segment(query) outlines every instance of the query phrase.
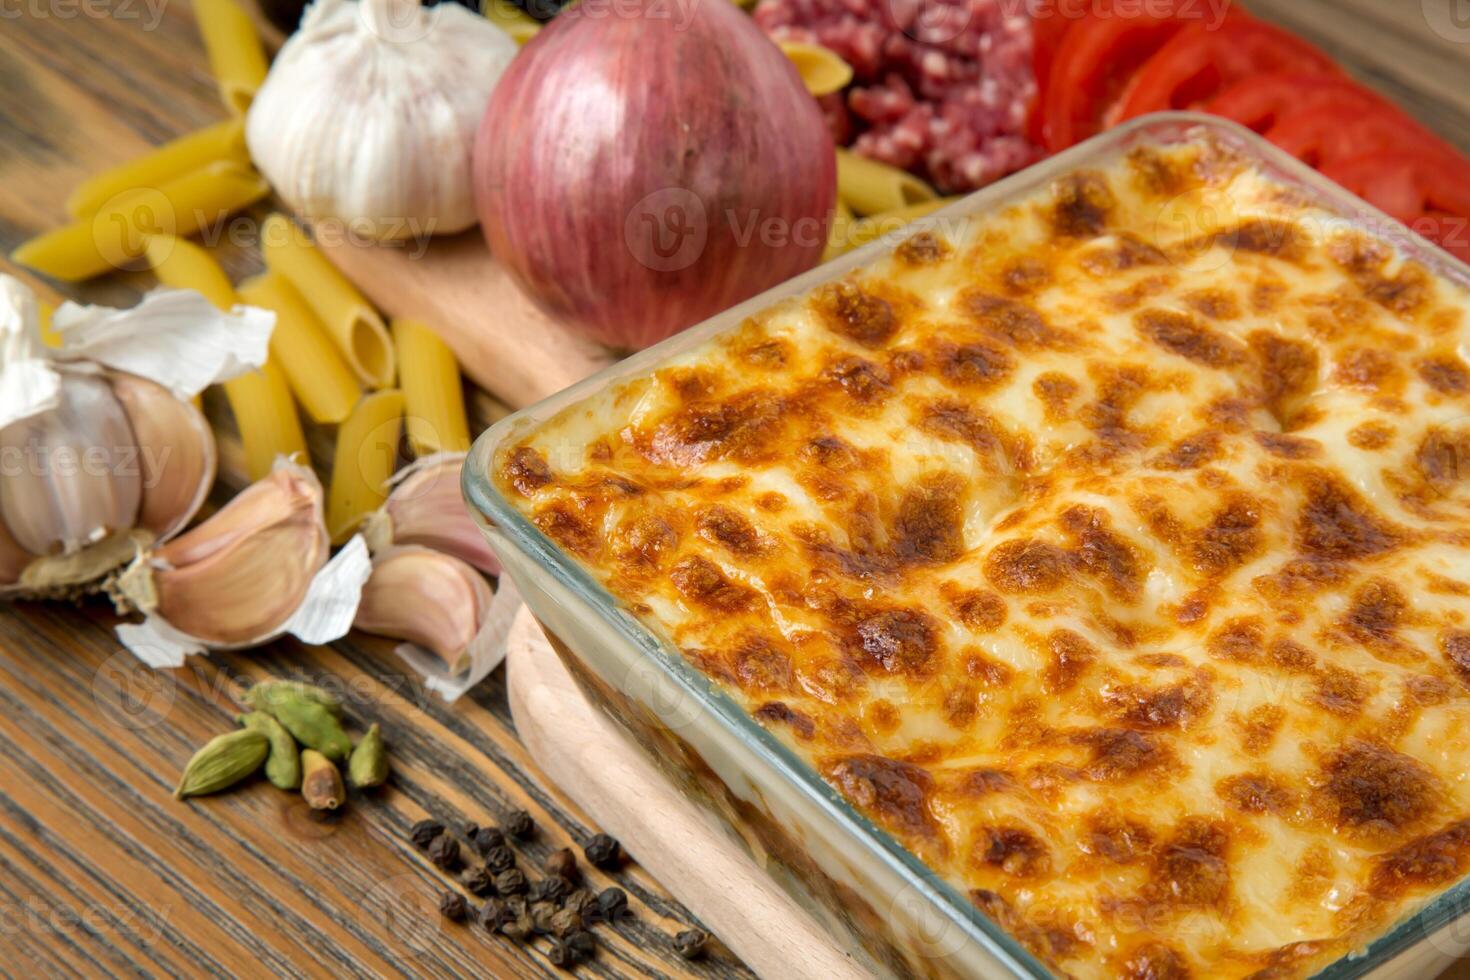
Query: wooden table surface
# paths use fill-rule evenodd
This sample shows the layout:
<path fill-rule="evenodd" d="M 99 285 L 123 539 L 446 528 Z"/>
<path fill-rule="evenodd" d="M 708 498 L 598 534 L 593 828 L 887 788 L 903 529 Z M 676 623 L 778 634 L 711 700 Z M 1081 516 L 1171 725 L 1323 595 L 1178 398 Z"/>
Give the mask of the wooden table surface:
<path fill-rule="evenodd" d="M 432 906 L 443 884 L 438 872 L 405 840 L 409 826 L 427 814 L 448 821 L 492 822 L 511 808 L 528 808 L 542 829 L 523 851 L 533 865 L 555 847 L 584 842 L 596 826 L 539 776 L 513 731 L 501 671 L 452 708 L 428 694 L 383 641 L 357 636 L 321 649 L 284 641 L 255 652 L 195 658 L 182 671 L 145 672 L 115 643 L 110 610 L 93 603 L 78 607 L 32 604 L 0 606 L 0 977 L 66 973 L 134 975 L 555 975 L 543 942 L 528 948 L 491 938 L 481 930 L 441 925 Z M 0 254 L 64 220 L 65 195 L 80 178 L 222 116 L 185 0 L 0 0 Z M 394 779 L 381 795 L 356 800 L 331 822 L 315 820 L 296 798 L 260 783 L 228 795 L 180 804 L 170 796 L 180 767 L 200 742 L 232 726 L 234 692 L 270 675 L 346 681 L 352 718 L 380 722 L 393 749 Z M 1463 0 L 1254 0 L 1249 7 L 1306 35 L 1458 144 L 1470 150 L 1470 6 Z M 599 928 L 600 956 L 579 971 L 594 976 L 740 976 L 747 972 L 725 956 L 690 966 L 672 956 L 668 937 L 690 919 L 646 874 L 632 866 L 614 877 L 632 896 L 634 915 L 615 929 Z M 0 259 L 0 270 L 15 272 L 47 294 L 127 305 L 150 283 L 144 275 L 118 274 L 63 292 Z M 236 279 L 257 270 L 253 249 L 255 222 L 233 223 L 220 250 Z M 222 437 L 222 499 L 241 484 L 239 444 Z M 227 433 L 229 413 L 213 391 L 206 406 Z M 313 452 L 323 461 L 329 441 L 313 431 Z"/>

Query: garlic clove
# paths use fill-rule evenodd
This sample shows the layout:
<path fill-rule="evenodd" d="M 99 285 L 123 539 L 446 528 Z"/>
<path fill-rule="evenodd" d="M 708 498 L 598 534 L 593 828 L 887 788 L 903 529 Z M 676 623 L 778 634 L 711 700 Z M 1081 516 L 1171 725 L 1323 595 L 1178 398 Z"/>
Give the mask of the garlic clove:
<path fill-rule="evenodd" d="M 399 473 L 384 506 L 368 519 L 362 530 L 374 552 L 396 545 L 419 545 L 459 558 L 488 575 L 499 576 L 501 568 L 500 563 L 471 517 L 460 490 L 461 469 L 467 454 L 449 453 L 426 457 Z"/>
<path fill-rule="evenodd" d="M 178 398 L 158 384 L 132 375 L 117 373 L 110 378 L 113 392 L 127 414 L 137 445 L 138 460 L 142 476 L 142 497 L 136 525 L 153 533 L 158 540 L 166 540 L 187 525 L 205 501 L 216 475 L 217 454 L 213 433 L 202 413 L 193 405 Z"/>
<path fill-rule="evenodd" d="M 0 588 L 12 586 L 19 582 L 24 571 L 36 556 L 24 550 L 15 540 L 4 523 L 0 520 Z"/>
<path fill-rule="evenodd" d="M 283 465 L 247 489 L 210 518 L 156 551 L 151 562 L 151 595 L 137 604 L 175 629 L 212 647 L 251 646 L 276 636 L 301 605 L 316 573 L 326 562 L 330 548 L 322 515 L 322 488 L 312 472 L 296 465 Z"/>
<path fill-rule="evenodd" d="M 363 631 L 407 641 L 428 650 L 444 662 L 452 674 L 463 669 L 493 600 L 489 586 L 477 571 L 459 559 L 418 546 L 394 547 L 374 557 L 372 574 L 363 591 L 354 626 Z"/>
<path fill-rule="evenodd" d="M 73 369 L 62 373 L 57 406 L 11 424 L 0 432 L 0 455 L 6 462 L 0 473 L 0 514 L 18 546 L 36 555 L 70 555 L 134 526 L 141 502 L 142 477 L 135 455 L 135 439 L 127 415 L 105 379 Z"/>

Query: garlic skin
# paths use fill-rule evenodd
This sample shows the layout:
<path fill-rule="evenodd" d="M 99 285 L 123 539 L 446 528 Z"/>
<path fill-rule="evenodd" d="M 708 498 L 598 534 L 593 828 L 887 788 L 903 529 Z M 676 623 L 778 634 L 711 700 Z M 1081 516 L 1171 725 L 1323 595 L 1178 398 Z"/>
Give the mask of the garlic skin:
<path fill-rule="evenodd" d="M 394 547 L 374 557 L 372 574 L 364 590 L 353 626 L 362 631 L 404 640 L 430 651 L 444 663 L 450 673 L 458 673 L 467 666 L 492 601 L 492 593 L 484 579 L 475 569 L 455 558 L 420 546 Z"/>
<path fill-rule="evenodd" d="M 318 0 L 308 8 L 297 31 L 284 43 L 246 116 L 246 138 L 251 158 L 281 198 L 308 221 L 340 221 L 354 237 L 389 240 L 462 231 L 477 223 L 470 172 L 473 139 L 492 90 L 518 49 L 514 41 L 488 20 L 454 3 L 421 8 L 417 0 Z"/>
<path fill-rule="evenodd" d="M 419 460 L 395 475 L 385 504 L 365 520 L 361 531 L 374 555 L 396 545 L 418 545 L 456 557 L 490 576 L 498 576 L 501 571 L 500 563 L 471 517 L 462 495 L 460 484 L 462 466 L 467 453 L 437 453 Z"/>

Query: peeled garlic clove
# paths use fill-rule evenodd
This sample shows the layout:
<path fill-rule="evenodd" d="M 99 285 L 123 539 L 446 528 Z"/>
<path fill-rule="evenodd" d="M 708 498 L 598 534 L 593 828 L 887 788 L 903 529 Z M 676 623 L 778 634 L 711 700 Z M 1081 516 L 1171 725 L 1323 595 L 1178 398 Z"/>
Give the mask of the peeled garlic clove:
<path fill-rule="evenodd" d="M 151 603 L 138 603 L 175 629 L 212 647 L 247 646 L 275 637 L 303 602 L 314 576 L 327 560 L 330 547 L 322 514 L 322 490 L 314 474 L 300 466 L 284 465 L 250 487 L 210 518 L 156 551 L 151 562 Z"/>
<path fill-rule="evenodd" d="M 56 407 L 17 421 L 0 432 L 0 456 L 6 463 L 0 470 L 0 514 L 18 546 L 36 555 L 69 555 L 133 527 L 141 504 L 142 477 L 134 451 L 136 443 L 127 415 L 105 378 L 76 371 L 63 372 Z"/>
<path fill-rule="evenodd" d="M 112 389 L 128 417 L 135 438 L 143 492 L 136 525 L 153 533 L 158 540 L 167 540 L 191 520 L 205 500 L 215 478 L 217 458 L 215 439 L 207 421 L 199 410 L 153 382 L 119 372 L 110 378 Z"/>
<path fill-rule="evenodd" d="M 369 518 L 362 529 L 370 547 L 375 553 L 395 545 L 418 545 L 459 558 L 489 575 L 499 576 L 500 563 L 471 517 L 460 488 L 461 469 L 467 454 L 451 453 L 425 457 L 399 473 L 383 507 Z"/>
<path fill-rule="evenodd" d="M 366 632 L 408 641 L 431 652 L 445 663 L 452 674 L 463 669 L 489 610 L 492 594 L 487 582 L 474 568 L 456 558 L 421 547 L 407 546 L 389 549 L 374 558 L 372 574 L 363 592 L 354 626 Z"/>

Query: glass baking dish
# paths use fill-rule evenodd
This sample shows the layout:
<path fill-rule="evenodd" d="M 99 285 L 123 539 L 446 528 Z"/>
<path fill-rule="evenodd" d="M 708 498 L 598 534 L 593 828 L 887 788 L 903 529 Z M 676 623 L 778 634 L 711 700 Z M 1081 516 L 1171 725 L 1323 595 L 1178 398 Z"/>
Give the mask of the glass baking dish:
<path fill-rule="evenodd" d="M 1139 144 L 1211 139 L 1244 157 L 1316 206 L 1389 242 L 1439 275 L 1470 287 L 1470 269 L 1242 127 L 1207 116 L 1171 112 L 1133 121 L 977 193 L 902 230 L 777 287 L 497 423 L 477 439 L 463 472 L 464 493 L 484 532 L 570 671 L 591 700 L 623 726 L 684 793 L 714 814 L 788 892 L 828 927 L 835 939 L 876 976 L 1049 977 L 1050 970 L 895 840 L 851 807 L 809 767 L 687 662 L 675 648 L 637 620 L 599 583 L 505 500 L 490 476 L 497 447 L 601 390 L 640 375 L 742 323 L 750 315 L 874 261 L 916 231 L 1006 207 L 1070 172 L 1107 163 Z M 1429 977 L 1470 948 L 1470 882 L 1462 881 L 1368 947 L 1333 963 L 1319 977 Z"/>

